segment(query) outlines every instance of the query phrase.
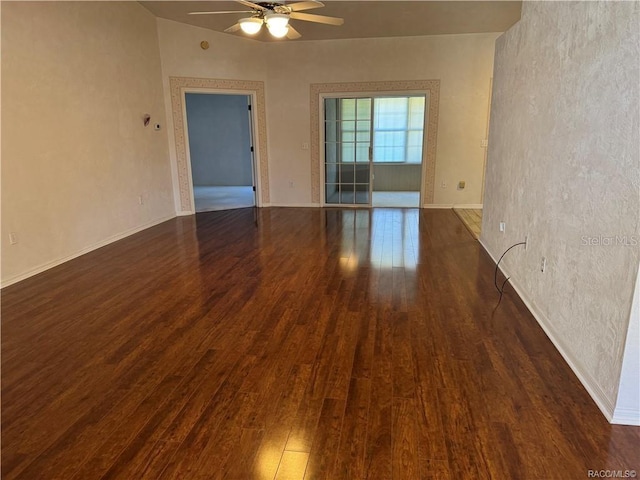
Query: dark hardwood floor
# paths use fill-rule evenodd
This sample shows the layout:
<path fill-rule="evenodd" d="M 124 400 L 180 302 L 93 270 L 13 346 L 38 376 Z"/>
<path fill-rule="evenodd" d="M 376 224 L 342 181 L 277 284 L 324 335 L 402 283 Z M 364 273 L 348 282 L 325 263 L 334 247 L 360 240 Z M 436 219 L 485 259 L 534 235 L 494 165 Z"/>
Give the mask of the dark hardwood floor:
<path fill-rule="evenodd" d="M 640 470 L 640 428 L 610 425 L 519 299 L 510 290 L 494 313 L 493 263 L 452 211 L 383 209 L 363 210 L 270 209 L 215 212 L 174 219 L 2 290 L 2 479 L 306 479 L 587 479 L 589 469 Z"/>

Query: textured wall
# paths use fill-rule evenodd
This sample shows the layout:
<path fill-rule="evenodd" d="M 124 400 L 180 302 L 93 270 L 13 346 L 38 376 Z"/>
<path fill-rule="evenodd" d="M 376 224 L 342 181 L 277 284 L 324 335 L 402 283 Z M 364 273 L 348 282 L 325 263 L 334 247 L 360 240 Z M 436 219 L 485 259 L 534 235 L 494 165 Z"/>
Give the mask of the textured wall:
<path fill-rule="evenodd" d="M 529 248 L 512 251 L 504 264 L 527 301 L 601 407 L 610 414 L 615 403 L 639 254 L 638 246 L 624 246 L 609 237 L 623 234 L 631 244 L 639 233 L 640 124 L 639 119 L 639 4 L 635 2 L 524 2 L 522 20 L 497 40 L 482 232 L 481 240 L 494 257 L 499 256 L 508 246 L 529 236 Z M 541 257 L 547 257 L 547 272 L 540 273 Z M 498 233 L 499 221 L 507 222 L 506 234 Z"/>
<path fill-rule="evenodd" d="M 6 283 L 39 270 L 113 239 L 174 215 L 171 179 L 162 92 L 160 61 L 155 18 L 136 2 L 9 2 L 2 5 L 2 240 L 8 239 L 8 232 L 16 232 L 18 244 L 2 243 L 2 282 Z M 159 132 L 143 125 L 143 116 L 147 113 L 164 127 Z"/>
<path fill-rule="evenodd" d="M 191 163 L 193 183 L 200 186 L 244 186 L 253 185 L 250 124 L 248 110 L 248 97 L 244 95 L 220 95 L 187 93 L 185 97 L 188 126 L 189 148 Z"/>

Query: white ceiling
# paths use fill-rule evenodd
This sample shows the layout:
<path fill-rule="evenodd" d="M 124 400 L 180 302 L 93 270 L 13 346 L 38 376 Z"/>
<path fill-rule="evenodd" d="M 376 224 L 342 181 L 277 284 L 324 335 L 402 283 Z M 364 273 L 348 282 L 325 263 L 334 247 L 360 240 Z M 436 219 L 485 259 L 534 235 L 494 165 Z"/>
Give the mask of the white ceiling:
<path fill-rule="evenodd" d="M 423 1 L 419 0 L 407 1 L 324 1 L 325 7 L 304 12 L 344 18 L 345 22 L 342 26 L 325 25 L 296 20 L 290 22 L 302 34 L 302 38 L 294 41 L 381 37 L 500 32 L 505 31 L 520 19 L 521 1 Z M 248 11 L 247 7 L 232 1 L 140 1 L 142 5 L 159 17 L 209 29 L 220 32 L 251 14 L 199 15 L 187 15 L 191 11 L 224 11 L 229 10 Z M 264 29 L 261 33 L 252 38 L 263 41 L 275 41 Z M 241 32 L 232 35 L 243 35 Z"/>

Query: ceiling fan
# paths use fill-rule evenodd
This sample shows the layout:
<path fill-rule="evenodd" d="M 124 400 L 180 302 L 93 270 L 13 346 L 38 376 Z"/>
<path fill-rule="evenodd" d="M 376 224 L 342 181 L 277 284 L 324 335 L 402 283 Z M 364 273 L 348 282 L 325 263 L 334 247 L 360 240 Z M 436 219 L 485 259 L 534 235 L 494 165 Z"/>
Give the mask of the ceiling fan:
<path fill-rule="evenodd" d="M 302 35 L 289 24 L 290 19 L 299 20 L 338 26 L 345 22 L 342 18 L 311 14 L 300 12 L 325 6 L 322 2 L 313 0 L 287 4 L 273 1 L 256 3 L 246 0 L 233 0 L 251 9 L 240 11 L 212 11 L 190 12 L 191 15 L 237 14 L 252 13 L 249 17 L 239 19 L 237 23 L 223 31 L 230 33 L 240 30 L 249 35 L 257 34 L 265 23 L 271 35 L 276 38 L 298 39 Z"/>

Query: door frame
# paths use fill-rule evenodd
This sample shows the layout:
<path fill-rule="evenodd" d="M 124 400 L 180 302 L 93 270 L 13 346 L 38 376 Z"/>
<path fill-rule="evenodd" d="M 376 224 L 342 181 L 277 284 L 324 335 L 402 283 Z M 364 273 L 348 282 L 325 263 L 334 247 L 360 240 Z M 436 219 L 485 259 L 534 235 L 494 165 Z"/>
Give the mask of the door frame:
<path fill-rule="evenodd" d="M 312 84 L 310 97 L 311 125 L 311 193 L 313 203 L 325 207 L 325 200 L 320 188 L 324 188 L 324 132 L 320 126 L 324 124 L 324 111 L 323 98 L 329 98 L 369 96 L 400 96 L 425 95 L 428 102 L 428 106 L 425 117 L 425 140 L 423 144 L 423 154 L 420 207 L 433 203 L 435 179 L 440 80 L 415 80 L 413 81 L 394 81 Z"/>
<path fill-rule="evenodd" d="M 194 91 L 186 87 L 182 92 L 184 104 L 184 117 L 185 139 L 185 146 L 188 164 L 188 172 L 191 189 L 192 210 L 195 211 L 195 200 L 191 158 L 190 147 L 190 139 L 188 131 L 188 120 L 186 106 L 186 94 L 213 95 L 224 95 L 244 97 L 248 99 L 247 109 L 245 113 L 248 115 L 249 129 L 251 174 L 254 200 L 254 206 L 257 206 L 257 184 L 256 165 L 254 151 L 253 114 L 253 110 L 252 106 L 254 102 L 253 96 L 246 93 L 242 93 L 226 91 L 209 91 L 201 89 Z"/>
<path fill-rule="evenodd" d="M 373 185 L 374 181 L 373 177 L 374 163 L 372 155 L 375 147 L 373 142 L 374 134 L 374 99 L 378 98 L 407 97 L 425 97 L 425 106 L 423 126 L 423 144 L 421 160 L 421 176 L 419 206 L 423 206 L 423 199 L 425 195 L 424 188 L 426 175 L 425 166 L 427 154 L 428 128 L 428 116 L 430 100 L 429 93 L 425 93 L 413 92 L 409 93 L 405 92 L 399 93 L 377 92 L 374 94 L 366 92 L 358 92 L 356 93 L 321 93 L 319 102 L 320 116 L 320 125 L 324 125 L 325 121 L 325 112 L 324 105 L 326 99 L 360 99 L 362 98 L 371 99 L 371 116 L 369 162 L 369 202 L 366 204 L 341 204 L 327 203 L 326 198 L 326 186 L 325 131 L 324 127 L 320 129 L 320 138 L 319 142 L 320 150 L 320 177 L 321 187 L 325 193 L 320 195 L 322 207 L 339 207 L 354 208 L 371 207 L 373 200 Z"/>
<path fill-rule="evenodd" d="M 170 77 L 170 83 L 172 114 L 176 156 L 178 188 L 179 192 L 179 215 L 195 214 L 195 209 L 190 155 L 188 143 L 188 138 L 185 93 L 194 93 L 240 95 L 249 96 L 251 100 L 251 136 L 254 149 L 252 158 L 254 177 L 256 207 L 263 207 L 268 205 L 270 201 L 266 125 L 266 117 L 264 83 L 259 81 L 222 80 L 181 77 Z"/>

